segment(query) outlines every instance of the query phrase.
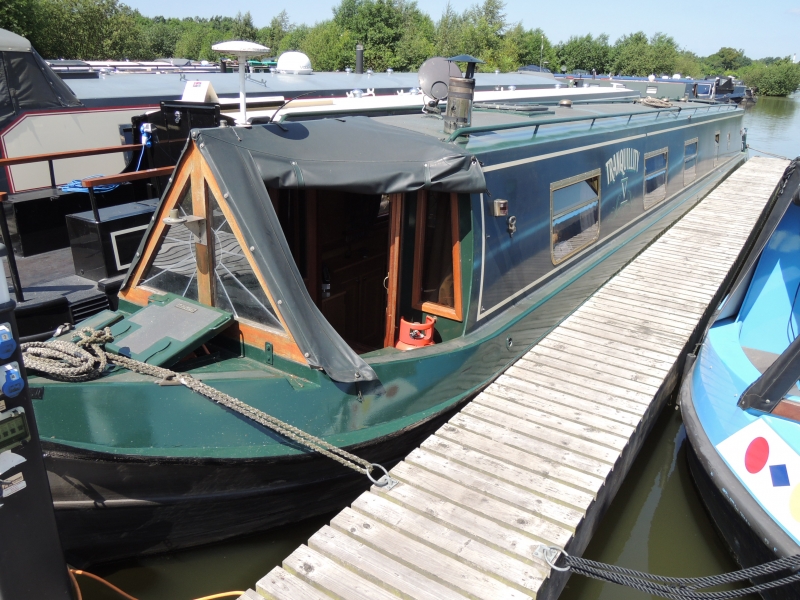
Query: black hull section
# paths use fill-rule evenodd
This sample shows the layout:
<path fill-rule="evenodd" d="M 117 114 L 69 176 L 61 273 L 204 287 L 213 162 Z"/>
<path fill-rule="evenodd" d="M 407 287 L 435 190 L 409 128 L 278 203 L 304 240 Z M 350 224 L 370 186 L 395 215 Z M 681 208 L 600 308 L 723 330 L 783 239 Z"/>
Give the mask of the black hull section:
<path fill-rule="evenodd" d="M 370 486 L 369 479 L 318 454 L 256 460 L 141 460 L 132 456 L 110 461 L 109 456 L 78 451 L 43 442 L 61 542 L 68 562 L 77 567 L 184 548 L 264 530 L 342 509 Z M 349 449 L 360 456 L 390 468 L 418 446 L 458 410 L 462 403 L 400 432 Z"/>
<path fill-rule="evenodd" d="M 703 431 L 694 409 L 690 393 L 691 375 L 684 382 L 681 392 L 681 408 L 689 442 L 687 458 L 694 482 L 712 521 L 737 562 L 743 567 L 756 566 L 782 557 L 800 554 L 800 549 L 760 507 L 721 460 Z M 800 598 L 800 584 L 793 584 L 760 593 L 763 600 L 795 600 Z M 713 479 L 708 473 L 714 473 Z"/>

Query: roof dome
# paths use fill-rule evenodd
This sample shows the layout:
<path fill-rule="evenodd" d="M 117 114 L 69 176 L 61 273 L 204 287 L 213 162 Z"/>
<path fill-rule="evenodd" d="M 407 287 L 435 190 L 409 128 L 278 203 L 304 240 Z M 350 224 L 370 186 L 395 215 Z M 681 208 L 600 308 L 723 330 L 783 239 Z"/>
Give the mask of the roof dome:
<path fill-rule="evenodd" d="M 277 70 L 279 73 L 294 74 L 300 74 L 304 75 L 311 74 L 313 70 L 311 64 L 309 57 L 305 53 L 294 51 L 285 52 L 278 58 L 277 65 Z"/>

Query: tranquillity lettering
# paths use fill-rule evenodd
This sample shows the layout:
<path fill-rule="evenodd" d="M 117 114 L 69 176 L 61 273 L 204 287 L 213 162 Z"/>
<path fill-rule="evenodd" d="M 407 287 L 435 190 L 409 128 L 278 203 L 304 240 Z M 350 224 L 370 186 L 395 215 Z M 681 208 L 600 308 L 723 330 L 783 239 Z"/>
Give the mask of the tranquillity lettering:
<path fill-rule="evenodd" d="M 638 171 L 639 159 L 639 151 L 632 148 L 623 148 L 616 153 L 605 163 L 607 178 L 607 184 L 613 183 L 618 175 L 622 174 L 626 171 Z"/>

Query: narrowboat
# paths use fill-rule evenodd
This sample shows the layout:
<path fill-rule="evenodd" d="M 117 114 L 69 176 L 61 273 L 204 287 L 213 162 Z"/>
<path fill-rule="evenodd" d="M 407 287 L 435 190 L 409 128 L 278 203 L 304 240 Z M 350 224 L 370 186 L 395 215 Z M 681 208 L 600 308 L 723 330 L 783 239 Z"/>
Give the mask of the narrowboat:
<path fill-rule="evenodd" d="M 688 456 L 692 477 L 714 523 L 738 562 L 745 568 L 800 553 L 800 352 L 798 292 L 800 281 L 800 173 L 794 160 L 788 168 L 764 225 L 729 292 L 712 319 L 701 346 L 681 388 L 680 405 L 690 446 Z M 786 600 L 800 596 L 800 584 L 760 592 L 765 599 Z"/>
<path fill-rule="evenodd" d="M 740 137 L 743 111 L 734 106 L 678 103 L 664 109 L 631 102 L 573 104 L 567 98 L 554 107 L 522 102 L 472 103 L 472 78 L 450 78 L 450 87 L 459 86 L 443 110 L 369 117 L 340 115 L 193 130 L 132 261 L 118 295 L 118 310 L 99 313 L 82 324 L 95 329 L 109 327 L 114 340 L 106 349 L 185 374 L 368 461 L 390 468 L 682 215 L 745 158 Z M 29 379 L 62 542 L 70 563 L 78 565 L 190 546 L 288 523 L 341 508 L 369 485 L 367 478 L 304 448 L 180 385 L 114 367 L 87 383 L 54 381 L 43 374 Z"/>

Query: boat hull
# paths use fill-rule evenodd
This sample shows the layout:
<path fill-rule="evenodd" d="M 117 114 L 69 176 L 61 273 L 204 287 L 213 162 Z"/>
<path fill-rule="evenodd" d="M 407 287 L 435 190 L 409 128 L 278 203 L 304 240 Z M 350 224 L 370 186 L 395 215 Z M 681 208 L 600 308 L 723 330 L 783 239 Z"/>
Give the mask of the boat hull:
<path fill-rule="evenodd" d="M 44 442 L 46 461 L 62 545 L 68 562 L 77 568 L 139 555 L 155 554 L 205 544 L 237 536 L 264 530 L 342 509 L 370 485 L 368 478 L 315 453 L 259 459 L 176 459 L 121 457 L 83 451 Z M 349 449 L 360 456 L 389 468 L 401 460 L 444 423 L 465 403 L 466 399 L 412 426 Z M 114 492 L 121 482 L 131 482 L 122 494 Z"/>
<path fill-rule="evenodd" d="M 689 443 L 687 458 L 692 476 L 699 494 L 712 521 L 737 562 L 743 567 L 755 566 L 784 557 L 800 554 L 800 548 L 772 519 L 756 502 L 721 459 L 703 430 L 692 400 L 691 389 L 691 369 L 682 386 L 680 400 L 681 410 Z M 800 583 L 760 593 L 765 600 L 791 600 L 800 597 Z"/>

